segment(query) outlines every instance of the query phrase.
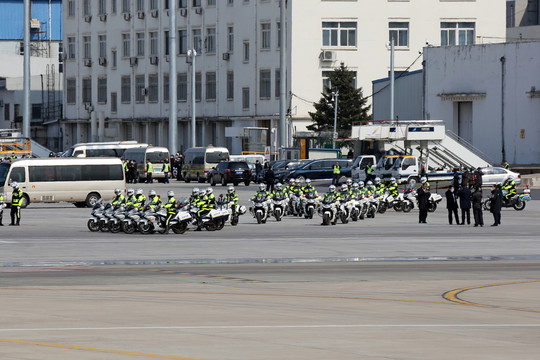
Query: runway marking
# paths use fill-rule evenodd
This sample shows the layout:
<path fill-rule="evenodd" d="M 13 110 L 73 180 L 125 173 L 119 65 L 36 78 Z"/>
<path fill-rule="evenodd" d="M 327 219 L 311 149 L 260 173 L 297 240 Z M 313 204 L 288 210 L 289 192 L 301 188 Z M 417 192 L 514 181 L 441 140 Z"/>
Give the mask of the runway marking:
<path fill-rule="evenodd" d="M 15 241 L 10 241 L 0 240 L 0 244 L 11 244 L 20 243 Z"/>
<path fill-rule="evenodd" d="M 82 327 L 78 328 L 28 328 L 0 329 L 0 332 L 40 332 L 44 331 L 48 332 L 53 331 L 114 331 L 139 330 L 202 330 L 251 329 L 285 329 L 289 328 L 296 329 L 329 328 L 427 328 L 439 328 L 443 327 L 458 328 L 493 328 L 540 327 L 540 324 L 321 324 L 301 325 L 226 325 L 204 326 L 163 326 L 129 327 L 91 327 L 86 328 Z M 10 339 L 0 339 L 0 342 L 6 340 Z"/>
<path fill-rule="evenodd" d="M 73 350 L 79 350 L 83 351 L 116 354 L 135 356 L 151 358 L 164 359 L 189 360 L 201 360 L 203 359 L 198 359 L 178 356 L 154 354 L 137 352 L 96 348 L 53 343 L 43 342 L 31 341 L 12 339 L 4 339 L 0 338 L 0 342 L 21 344 L 64 349 Z"/>
<path fill-rule="evenodd" d="M 446 292 L 441 296 L 445 299 L 453 303 L 470 306 L 474 306 L 494 308 L 510 310 L 530 312 L 536 313 L 540 313 L 540 310 L 517 308 L 503 306 L 491 305 L 476 303 L 464 300 L 459 297 L 459 295 L 467 291 L 472 290 L 500 286 L 514 285 L 540 282 L 540 280 L 529 280 L 527 281 L 521 281 L 501 283 L 491 284 L 469 287 L 462 288 L 449 291 Z"/>
<path fill-rule="evenodd" d="M 204 277 L 215 279 L 238 281 L 253 283 L 264 283 L 265 281 L 256 280 L 241 278 L 235 278 L 223 276 L 219 276 L 206 274 L 201 274 L 186 272 L 182 272 L 169 270 L 155 269 L 129 269 L 129 271 L 142 271 L 167 274 L 173 274 L 189 276 Z"/>

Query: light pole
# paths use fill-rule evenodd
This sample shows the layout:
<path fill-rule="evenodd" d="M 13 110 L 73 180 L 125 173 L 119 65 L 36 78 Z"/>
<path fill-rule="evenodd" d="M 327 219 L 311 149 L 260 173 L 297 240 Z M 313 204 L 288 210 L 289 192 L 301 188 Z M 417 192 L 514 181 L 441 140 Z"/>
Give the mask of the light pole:
<path fill-rule="evenodd" d="M 394 38 L 392 37 L 389 44 L 387 44 L 387 48 L 390 47 L 390 120 L 393 121 L 394 119 L 394 93 L 395 95 L 394 86 L 394 82 L 395 78 L 394 71 Z"/>
<path fill-rule="evenodd" d="M 191 121 L 192 143 L 192 147 L 196 147 L 196 108 L 195 110 L 196 103 L 196 99 L 195 72 L 195 60 L 197 53 L 195 49 L 189 49 L 187 55 L 191 58 L 192 66 L 191 88 L 192 98 L 191 96 L 192 104 L 192 116 Z"/>
<path fill-rule="evenodd" d="M 169 149 L 172 154 L 176 154 L 177 150 L 178 135 L 177 128 L 177 75 L 177 66 L 175 53 L 177 54 L 176 31 L 170 31 L 169 34 L 170 64 L 170 71 L 169 80 L 170 84 L 169 89 L 169 102 L 170 106 L 169 121 Z M 170 29 L 175 29 L 176 19 L 176 2 L 172 1 L 170 5 L 169 18 L 170 24 L 169 22 Z"/>
<path fill-rule="evenodd" d="M 337 135 L 336 131 L 337 125 L 337 118 L 338 104 L 338 100 L 339 92 L 337 91 L 333 94 L 334 106 L 334 121 L 333 132 L 332 137 L 333 139 L 332 146 L 334 150 L 336 145 L 335 146 Z"/>

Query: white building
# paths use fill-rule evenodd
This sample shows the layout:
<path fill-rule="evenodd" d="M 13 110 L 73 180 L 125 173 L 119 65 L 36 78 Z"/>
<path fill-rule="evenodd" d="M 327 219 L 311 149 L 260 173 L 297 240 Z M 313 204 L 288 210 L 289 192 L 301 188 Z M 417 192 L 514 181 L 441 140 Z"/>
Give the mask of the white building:
<path fill-rule="evenodd" d="M 169 29 L 168 1 L 146 0 L 119 0 L 79 1 L 69 0 L 64 3 L 64 41 L 66 50 L 65 145 L 92 139 L 89 121 L 92 112 L 104 118 L 104 139 L 132 139 L 167 146 L 169 61 L 177 60 L 178 82 L 179 149 L 189 147 L 191 103 L 190 65 L 186 63 L 186 50 L 195 47 L 201 55 L 196 58 L 197 145 L 227 145 L 235 154 L 242 150 L 241 138 L 225 135 L 241 135 L 236 129 L 249 126 L 272 128 L 278 127 L 279 97 L 279 0 L 179 0 L 176 30 L 179 54 L 168 54 L 167 38 Z M 385 46 L 391 35 L 396 41 L 396 72 L 421 69 L 418 52 L 427 42 L 434 45 L 470 44 L 503 41 L 505 37 L 505 0 L 410 0 L 344 1 L 334 0 L 288 0 L 287 19 L 287 80 L 288 98 L 293 130 L 304 130 L 311 122 L 308 112 L 313 110 L 312 103 L 318 101 L 329 71 L 343 63 L 357 74 L 356 85 L 363 88 L 365 96 L 370 95 L 371 79 L 387 76 L 389 69 L 389 51 Z"/>

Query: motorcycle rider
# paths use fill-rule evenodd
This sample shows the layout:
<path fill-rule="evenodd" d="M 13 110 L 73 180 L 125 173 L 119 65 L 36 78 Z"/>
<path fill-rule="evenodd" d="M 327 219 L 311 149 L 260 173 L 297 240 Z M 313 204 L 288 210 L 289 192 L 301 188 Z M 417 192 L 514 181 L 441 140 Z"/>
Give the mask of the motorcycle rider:
<path fill-rule="evenodd" d="M 142 188 L 138 188 L 136 192 L 135 200 L 133 203 L 134 207 L 135 207 L 140 210 L 143 208 L 146 201 L 146 198 L 143 193 L 143 189 Z"/>
<path fill-rule="evenodd" d="M 371 180 L 367 182 L 365 189 L 366 195 L 374 195 L 376 190 L 374 185 L 373 184 Z"/>
<path fill-rule="evenodd" d="M 336 191 L 336 186 L 334 185 L 330 185 L 329 188 L 328 193 L 327 191 L 323 197 L 323 201 L 328 199 L 330 198 L 339 199 L 339 195 Z"/>
<path fill-rule="evenodd" d="M 285 190 L 286 190 L 287 194 L 294 192 L 295 186 L 295 179 L 293 178 L 292 177 L 289 181 L 289 183 Z"/>
<path fill-rule="evenodd" d="M 126 197 L 125 204 L 126 206 L 133 205 L 137 200 L 136 195 L 135 197 L 135 192 L 133 188 L 129 188 L 126 193 L 127 195 L 127 199 Z"/>
<path fill-rule="evenodd" d="M 259 183 L 259 188 L 255 194 L 254 193 L 253 199 L 255 199 L 261 195 L 264 196 L 265 201 L 270 195 L 266 190 L 266 188 L 265 184 L 261 183 L 260 185 Z"/>
<path fill-rule="evenodd" d="M 228 202 L 233 202 L 232 213 L 234 215 L 237 209 L 238 205 L 238 195 L 237 195 L 234 187 L 233 186 L 229 186 L 227 194 L 225 195 L 227 203 Z"/>
<path fill-rule="evenodd" d="M 348 186 L 349 192 L 352 188 L 352 184 L 353 185 L 352 179 L 347 179 L 346 182 L 347 188 Z"/>
<path fill-rule="evenodd" d="M 351 193 L 347 185 L 348 184 L 342 184 L 341 187 L 339 194 L 341 200 L 345 201 L 346 200 L 351 196 Z"/>
<path fill-rule="evenodd" d="M 149 197 L 148 200 L 147 205 L 149 208 L 150 209 L 154 210 L 160 206 L 161 206 L 162 203 L 160 198 L 157 195 L 155 191 L 156 190 L 149 190 L 148 197 Z"/>
<path fill-rule="evenodd" d="M 277 183 L 274 190 L 271 194 L 272 198 L 283 198 L 287 196 L 286 190 L 284 189 L 281 183 Z"/>
<path fill-rule="evenodd" d="M 511 177 L 507 179 L 502 187 L 502 190 L 506 190 L 508 192 L 507 193 L 503 198 L 504 203 L 507 204 L 516 194 L 516 185 L 514 179 Z"/>
<path fill-rule="evenodd" d="M 212 187 L 208 187 L 206 190 L 206 194 L 207 202 L 210 208 L 212 209 L 216 209 L 216 199 L 214 194 L 213 193 L 213 189 Z"/>
<path fill-rule="evenodd" d="M 305 195 L 311 192 L 312 194 L 313 192 L 316 197 L 318 195 L 317 192 L 315 188 L 312 184 L 311 180 L 309 178 L 305 180 L 305 184 L 306 184 L 302 189 L 302 194 Z"/>
<path fill-rule="evenodd" d="M 165 223 L 166 227 L 166 232 L 170 231 L 169 230 L 169 224 L 171 219 L 175 216 L 176 216 L 179 206 L 174 197 L 174 192 L 170 190 L 169 190 L 167 194 L 168 196 L 168 200 L 166 204 L 164 206 L 167 210 L 167 218 Z"/>
<path fill-rule="evenodd" d="M 358 199 L 362 198 L 360 197 L 362 196 L 360 187 L 358 183 L 354 182 L 352 186 L 351 192 L 351 196 L 358 200 Z"/>
<path fill-rule="evenodd" d="M 116 207 L 124 203 L 125 203 L 125 198 L 123 194 L 121 193 L 121 189 L 119 188 L 117 188 L 114 190 L 115 196 L 111 201 L 111 205 Z"/>
<path fill-rule="evenodd" d="M 375 184 L 374 184 L 376 191 L 376 192 L 379 196 L 383 196 L 385 188 L 385 186 L 384 184 L 379 177 L 376 177 L 374 181 Z"/>
<path fill-rule="evenodd" d="M 393 176 L 391 179 L 390 177 L 390 182 L 387 187 L 388 191 L 389 191 L 389 195 L 395 198 L 397 198 L 399 194 L 398 191 L 398 185 L 395 178 Z"/>

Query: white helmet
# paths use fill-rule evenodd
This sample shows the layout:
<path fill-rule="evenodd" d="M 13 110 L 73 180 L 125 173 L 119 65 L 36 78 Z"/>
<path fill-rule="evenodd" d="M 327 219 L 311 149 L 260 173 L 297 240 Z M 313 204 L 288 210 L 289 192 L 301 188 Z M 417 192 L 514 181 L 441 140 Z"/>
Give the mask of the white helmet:
<path fill-rule="evenodd" d="M 367 186 L 372 186 L 373 184 L 371 180 L 367 182 Z"/>
<path fill-rule="evenodd" d="M 136 192 L 137 195 L 142 195 L 143 193 L 143 189 L 142 188 L 138 188 Z"/>
<path fill-rule="evenodd" d="M 199 196 L 203 196 L 206 195 L 206 189 L 200 189 L 199 192 Z"/>
<path fill-rule="evenodd" d="M 311 179 L 307 178 L 305 181 L 306 185 L 311 185 Z"/>
<path fill-rule="evenodd" d="M 130 196 L 134 195 L 135 192 L 133 188 L 129 188 L 128 190 L 127 188 L 127 195 Z"/>
<path fill-rule="evenodd" d="M 200 191 L 198 187 L 196 187 L 192 189 L 192 195 L 199 195 L 200 193 Z"/>
<path fill-rule="evenodd" d="M 294 185 L 295 184 L 295 180 L 296 179 L 293 178 L 289 179 L 289 183 L 290 185 Z"/>
<path fill-rule="evenodd" d="M 170 190 L 167 192 L 168 197 L 174 197 L 174 191 Z"/>
<path fill-rule="evenodd" d="M 261 183 L 260 185 L 259 183 L 259 190 L 261 190 L 261 191 L 266 189 L 266 188 L 265 184 Z"/>
<path fill-rule="evenodd" d="M 18 182 L 14 182 L 16 181 L 12 182 L 11 186 L 12 188 L 17 189 L 19 188 L 19 186 Z"/>
<path fill-rule="evenodd" d="M 300 179 L 296 179 L 295 182 L 297 185 L 301 183 Z"/>
<path fill-rule="evenodd" d="M 149 191 L 148 195 L 151 196 L 155 196 L 156 194 L 155 190 L 149 190 Z"/>
<path fill-rule="evenodd" d="M 346 185 L 349 186 L 353 185 L 352 184 L 352 179 L 347 179 L 346 181 Z"/>
<path fill-rule="evenodd" d="M 359 184 L 359 185 L 361 188 L 365 186 L 364 181 L 360 181 Z"/>
<path fill-rule="evenodd" d="M 423 184 L 427 182 L 427 178 L 426 177 L 422 177 L 420 180 L 421 183 Z"/>
<path fill-rule="evenodd" d="M 207 187 L 206 192 L 206 194 L 212 194 L 213 192 L 213 188 L 211 187 Z"/>
<path fill-rule="evenodd" d="M 343 191 L 349 190 L 348 189 L 348 188 L 347 184 L 342 184 L 341 189 Z"/>
<path fill-rule="evenodd" d="M 335 192 L 336 190 L 336 189 L 335 185 L 330 185 L 329 187 L 329 191 L 331 192 Z"/>
<path fill-rule="evenodd" d="M 120 188 L 116 188 L 114 191 L 115 194 L 117 195 L 121 193 L 121 192 Z"/>
<path fill-rule="evenodd" d="M 355 184 L 354 182 L 352 186 L 354 187 L 352 188 L 358 189 L 359 188 L 359 184 L 355 182 Z"/>
<path fill-rule="evenodd" d="M 281 183 L 277 183 L 276 185 L 276 189 L 281 190 L 282 188 L 282 184 Z"/>
<path fill-rule="evenodd" d="M 374 179 L 375 183 L 375 184 L 379 184 L 381 180 L 379 177 L 377 177 Z"/>
<path fill-rule="evenodd" d="M 235 191 L 235 190 L 234 186 L 229 186 L 228 189 L 228 193 L 234 193 Z"/>
<path fill-rule="evenodd" d="M 391 177 L 390 180 L 391 183 L 395 183 L 396 181 L 397 180 L 393 177 Z"/>

